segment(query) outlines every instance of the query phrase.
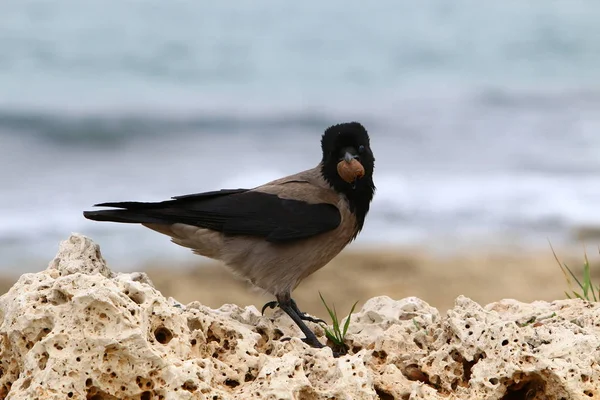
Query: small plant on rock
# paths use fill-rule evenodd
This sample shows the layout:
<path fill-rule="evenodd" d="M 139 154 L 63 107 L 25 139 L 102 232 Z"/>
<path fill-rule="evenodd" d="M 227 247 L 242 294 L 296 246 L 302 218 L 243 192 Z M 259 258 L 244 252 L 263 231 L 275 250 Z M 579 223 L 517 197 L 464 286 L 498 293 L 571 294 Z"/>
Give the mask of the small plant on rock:
<path fill-rule="evenodd" d="M 328 327 L 324 327 L 325 333 L 327 337 L 334 345 L 334 350 L 345 355 L 347 353 L 348 347 L 345 342 L 345 337 L 350 325 L 350 318 L 358 302 L 358 301 L 354 303 L 346 320 L 343 327 L 340 327 L 340 321 L 337 315 L 334 303 L 331 309 L 319 291 L 320 297 L 332 320 L 332 331 Z"/>
<path fill-rule="evenodd" d="M 565 291 L 566 296 L 570 299 L 573 298 L 579 298 L 584 300 L 596 302 L 600 300 L 600 285 L 594 286 L 591 276 L 589 260 L 585 251 L 584 252 L 583 276 L 579 279 L 567 265 L 567 264 L 560 261 L 551 245 L 550 244 L 554 257 L 562 271 L 569 287 L 569 291 Z M 574 290 L 573 279 L 580 290 L 578 291 Z"/>

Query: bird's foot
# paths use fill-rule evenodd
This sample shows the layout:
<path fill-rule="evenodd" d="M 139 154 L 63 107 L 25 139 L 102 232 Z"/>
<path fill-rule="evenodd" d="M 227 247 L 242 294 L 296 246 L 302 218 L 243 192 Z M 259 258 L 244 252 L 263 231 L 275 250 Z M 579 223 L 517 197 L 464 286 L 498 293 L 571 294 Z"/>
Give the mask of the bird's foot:
<path fill-rule="evenodd" d="M 322 323 L 326 325 L 328 324 L 322 319 L 312 317 L 303 312 L 298 309 L 296 302 L 292 298 L 291 302 L 291 306 L 301 320 L 319 324 Z M 276 301 L 270 301 L 263 305 L 261 310 L 261 314 L 264 315 L 265 310 L 268 308 L 273 309 L 279 306 L 279 303 Z"/>
<path fill-rule="evenodd" d="M 300 319 L 306 321 L 319 324 L 321 323 L 327 325 L 327 323 L 323 320 L 318 318 L 314 318 L 298 310 L 297 312 Z"/>
<path fill-rule="evenodd" d="M 324 321 L 309 316 L 301 312 L 294 301 L 288 297 L 283 299 L 278 298 L 278 301 L 273 301 L 264 305 L 262 309 L 263 313 L 266 308 L 273 308 L 277 306 L 283 310 L 296 324 L 304 334 L 306 338 L 300 339 L 313 348 L 320 349 L 328 346 L 319 341 L 313 331 L 308 328 L 303 321 L 309 321 L 317 323 Z M 332 349 L 334 357 L 338 357 L 344 354 Z"/>
<path fill-rule="evenodd" d="M 294 310 L 300 318 L 302 320 L 311 322 L 319 324 L 320 323 L 327 325 L 325 321 L 321 319 L 317 318 L 314 318 L 299 310 L 299 309 L 296 303 L 292 298 L 291 301 L 291 305 Z"/>
<path fill-rule="evenodd" d="M 302 339 L 301 339 L 304 343 L 308 344 L 310 347 L 317 348 L 317 349 L 326 347 L 327 346 L 323 344 L 314 337 L 306 337 Z"/>

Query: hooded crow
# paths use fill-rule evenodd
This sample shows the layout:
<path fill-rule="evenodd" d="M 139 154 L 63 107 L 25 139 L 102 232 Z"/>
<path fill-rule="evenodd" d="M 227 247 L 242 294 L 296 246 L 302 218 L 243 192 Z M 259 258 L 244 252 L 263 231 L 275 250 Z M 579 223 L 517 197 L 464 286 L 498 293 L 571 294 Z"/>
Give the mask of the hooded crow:
<path fill-rule="evenodd" d="M 277 300 L 266 304 L 263 308 L 279 306 L 298 326 L 306 337 L 304 342 L 314 347 L 324 347 L 303 321 L 318 321 L 301 312 L 290 295 L 301 281 L 328 263 L 357 236 L 363 227 L 375 190 L 373 181 L 374 159 L 367 130 L 358 121 L 334 125 L 326 129 L 321 139 L 322 159 L 316 167 L 249 189 L 226 189 L 174 197 L 170 200 L 159 202 L 111 202 L 94 205 L 116 209 L 83 212 L 85 218 L 92 220 L 139 224 L 172 238 L 173 243 L 192 249 L 197 254 L 221 261 L 236 274 L 274 296 Z"/>

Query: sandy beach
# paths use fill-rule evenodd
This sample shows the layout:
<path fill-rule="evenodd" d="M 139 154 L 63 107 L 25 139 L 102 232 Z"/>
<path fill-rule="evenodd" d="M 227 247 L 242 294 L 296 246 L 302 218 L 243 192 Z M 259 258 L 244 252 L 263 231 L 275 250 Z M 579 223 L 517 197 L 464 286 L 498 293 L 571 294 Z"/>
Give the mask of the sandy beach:
<path fill-rule="evenodd" d="M 512 298 L 525 302 L 540 300 L 550 301 L 565 298 L 566 281 L 550 249 L 546 252 L 486 252 L 448 256 L 434 255 L 416 249 L 403 251 L 387 249 L 383 250 L 344 252 L 325 267 L 305 280 L 294 292 L 294 297 L 306 312 L 325 318 L 327 314 L 319 298 L 319 290 L 328 302 L 334 303 L 341 313 L 346 313 L 354 302 L 358 300 L 358 308 L 370 297 L 385 295 L 395 299 L 411 296 L 416 296 L 443 311 L 452 307 L 456 297 L 462 294 L 482 304 L 486 304 L 505 298 Z M 232 302 L 241 305 L 253 304 L 258 307 L 272 299 L 249 288 L 247 284 L 236 279 L 221 265 L 215 263 L 201 267 L 175 271 L 152 266 L 147 271 L 154 283 L 165 295 L 172 296 L 184 303 L 196 300 L 213 307 Z M 583 253 L 572 250 L 568 254 L 559 252 L 562 261 L 566 262 L 572 269 L 581 270 Z M 598 258 L 592 249 L 587 249 L 592 265 Z M 595 274 L 596 280 L 600 282 L 600 274 Z M 592 271 L 599 271 L 592 266 Z"/>
<path fill-rule="evenodd" d="M 293 294 L 301 308 L 311 314 L 328 319 L 326 312 L 319 298 L 319 290 L 329 303 L 335 303 L 339 312 L 345 315 L 356 300 L 359 308 L 368 298 L 384 295 L 397 299 L 415 295 L 443 311 L 451 307 L 457 296 L 464 295 L 482 304 L 486 304 L 505 298 L 512 298 L 525 302 L 540 300 L 550 301 L 565 298 L 566 282 L 549 247 L 545 250 L 530 251 L 522 250 L 481 249 L 449 255 L 438 254 L 421 249 L 412 248 L 358 249 L 346 250 L 328 265 L 304 281 Z M 148 274 L 157 288 L 166 296 L 171 296 L 185 304 L 195 300 L 214 308 L 226 303 L 234 303 L 242 306 L 255 305 L 258 309 L 271 298 L 251 288 L 244 282 L 234 277 L 228 270 L 218 263 L 199 259 L 198 265 L 180 265 L 172 268 L 161 265 L 151 265 L 144 269 Z M 568 250 L 556 249 L 560 258 L 575 270 L 580 271 L 583 259 L 583 248 L 572 248 Z M 597 265 L 600 258 L 595 247 L 588 245 L 587 250 L 596 281 L 600 282 Z M 14 283 L 17 277 L 5 277 L 0 280 L 0 288 L 3 293 Z M 124 270 L 113 265 L 114 271 Z"/>

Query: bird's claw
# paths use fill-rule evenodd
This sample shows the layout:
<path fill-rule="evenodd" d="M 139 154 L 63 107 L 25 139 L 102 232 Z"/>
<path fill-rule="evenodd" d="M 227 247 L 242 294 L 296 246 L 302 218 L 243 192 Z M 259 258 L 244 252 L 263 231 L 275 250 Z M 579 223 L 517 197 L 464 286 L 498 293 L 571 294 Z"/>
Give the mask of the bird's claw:
<path fill-rule="evenodd" d="M 303 313 L 299 313 L 299 315 L 300 319 L 314 323 L 319 324 L 321 323 L 327 325 L 327 323 L 323 320 L 318 318 L 314 318 L 308 315 Z"/>
<path fill-rule="evenodd" d="M 280 304 L 276 301 L 270 301 L 263 305 L 262 309 L 261 310 L 261 315 L 264 315 L 265 310 L 268 308 L 273 309 L 279 305 Z"/>

